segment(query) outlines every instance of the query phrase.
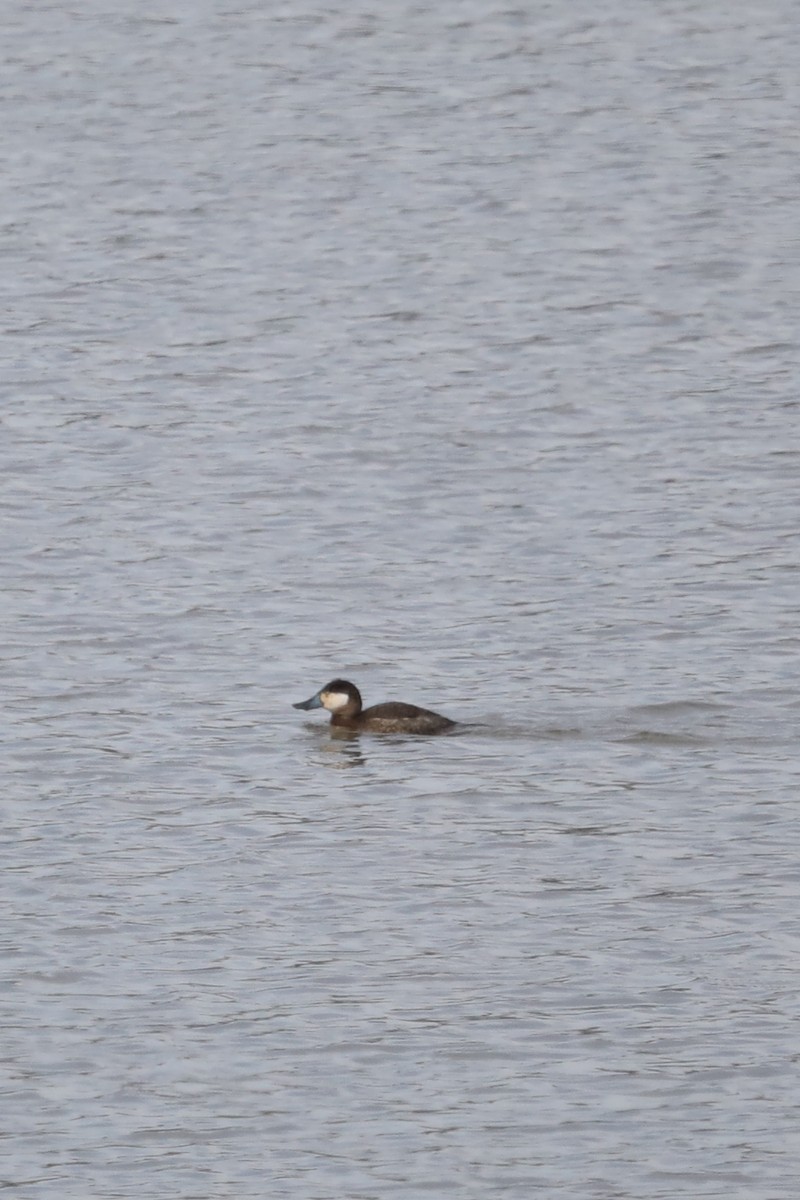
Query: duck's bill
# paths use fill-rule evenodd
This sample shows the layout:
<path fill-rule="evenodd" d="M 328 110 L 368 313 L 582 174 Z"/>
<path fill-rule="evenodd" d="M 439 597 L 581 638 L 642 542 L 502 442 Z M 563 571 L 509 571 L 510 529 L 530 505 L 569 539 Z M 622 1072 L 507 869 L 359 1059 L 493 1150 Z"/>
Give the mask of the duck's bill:
<path fill-rule="evenodd" d="M 323 707 L 319 692 L 308 700 L 302 702 L 294 703 L 293 708 L 301 710 L 311 710 L 319 707 Z"/>

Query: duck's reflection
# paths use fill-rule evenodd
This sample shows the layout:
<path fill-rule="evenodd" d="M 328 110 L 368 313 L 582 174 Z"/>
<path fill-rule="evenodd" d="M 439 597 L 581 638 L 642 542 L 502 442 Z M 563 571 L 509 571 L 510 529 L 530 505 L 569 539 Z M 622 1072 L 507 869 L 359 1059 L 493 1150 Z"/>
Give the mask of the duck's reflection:
<path fill-rule="evenodd" d="M 323 764 L 334 769 L 345 769 L 355 767 L 362 767 L 366 765 L 367 760 L 362 750 L 362 744 L 359 734 L 350 730 L 333 728 L 329 730 L 328 736 L 321 744 L 321 750 L 323 754 Z"/>

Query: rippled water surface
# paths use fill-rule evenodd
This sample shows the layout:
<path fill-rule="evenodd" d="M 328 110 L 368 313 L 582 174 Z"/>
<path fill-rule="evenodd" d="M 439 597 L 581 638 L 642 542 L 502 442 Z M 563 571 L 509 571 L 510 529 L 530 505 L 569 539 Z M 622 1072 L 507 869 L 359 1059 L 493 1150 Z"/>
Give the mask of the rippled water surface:
<path fill-rule="evenodd" d="M 1 492 L 3 584 L 2 1102 L 1 1183 L 24 1200 L 149 1197 L 302 1200 L 791 1198 L 798 1178 L 798 478 L 798 27 L 796 5 L 478 3 L 347 5 L 336 2 L 31 5 L 7 5 L 3 41 Z M 395 698 L 428 705 L 460 721 L 445 738 L 331 738 L 323 718 L 290 708 L 336 674 L 356 680 L 369 702 Z"/>

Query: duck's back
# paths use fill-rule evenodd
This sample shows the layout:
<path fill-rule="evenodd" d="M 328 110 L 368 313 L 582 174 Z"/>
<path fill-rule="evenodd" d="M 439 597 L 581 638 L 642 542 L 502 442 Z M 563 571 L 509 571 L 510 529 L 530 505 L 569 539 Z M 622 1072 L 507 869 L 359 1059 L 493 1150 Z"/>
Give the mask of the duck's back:
<path fill-rule="evenodd" d="M 362 711 L 358 718 L 359 724 L 380 731 L 403 731 L 427 733 L 442 732 L 454 726 L 455 722 L 430 710 L 402 702 L 385 702 L 370 707 Z"/>

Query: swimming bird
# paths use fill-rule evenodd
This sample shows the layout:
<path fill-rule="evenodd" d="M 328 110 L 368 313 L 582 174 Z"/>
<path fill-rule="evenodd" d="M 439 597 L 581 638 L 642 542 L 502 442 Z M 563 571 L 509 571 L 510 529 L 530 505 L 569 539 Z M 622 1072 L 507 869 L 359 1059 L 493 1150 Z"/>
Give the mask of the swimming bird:
<path fill-rule="evenodd" d="M 362 697 L 356 686 L 346 680 L 334 679 L 308 700 L 292 704 L 296 709 L 309 710 L 321 707 L 332 713 L 330 726 L 357 731 L 361 730 L 378 733 L 436 734 L 453 728 L 457 723 L 430 710 L 400 702 L 386 702 L 363 709 Z"/>

